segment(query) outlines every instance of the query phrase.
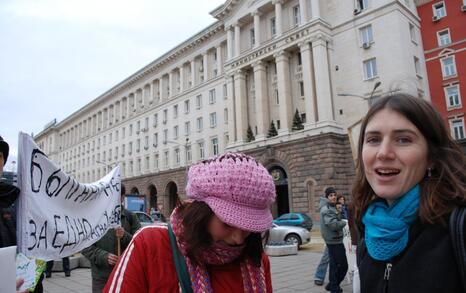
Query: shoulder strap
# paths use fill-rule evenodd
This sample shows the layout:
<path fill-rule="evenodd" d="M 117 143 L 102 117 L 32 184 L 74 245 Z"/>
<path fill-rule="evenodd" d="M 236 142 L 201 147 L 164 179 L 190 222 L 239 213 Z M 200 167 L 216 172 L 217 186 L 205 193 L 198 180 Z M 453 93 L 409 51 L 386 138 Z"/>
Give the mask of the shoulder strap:
<path fill-rule="evenodd" d="M 181 288 L 183 293 L 193 293 L 191 282 L 186 264 L 183 256 L 179 250 L 177 245 L 175 236 L 171 227 L 170 223 L 168 223 L 168 229 L 173 255 L 173 257 L 178 277 Z"/>
<path fill-rule="evenodd" d="M 466 235 L 465 233 L 466 207 L 456 207 L 451 214 L 449 222 L 450 233 L 454 250 L 455 257 L 457 261 L 458 268 L 465 292 L 466 292 L 466 246 L 465 239 Z"/>

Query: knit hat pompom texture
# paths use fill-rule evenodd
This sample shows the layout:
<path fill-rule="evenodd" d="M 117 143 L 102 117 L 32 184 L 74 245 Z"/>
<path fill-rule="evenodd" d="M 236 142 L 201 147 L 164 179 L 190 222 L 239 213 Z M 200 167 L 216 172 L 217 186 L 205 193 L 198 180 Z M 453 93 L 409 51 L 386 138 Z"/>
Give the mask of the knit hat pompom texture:
<path fill-rule="evenodd" d="M 227 224 L 241 229 L 246 231 L 257 232 L 263 232 L 269 229 L 272 225 L 272 216 L 270 208 L 276 197 L 275 186 L 271 176 L 266 169 L 253 158 L 241 153 L 227 153 L 194 165 L 189 169 L 188 176 L 188 183 L 186 189 L 188 198 L 205 202 L 211 208 L 218 218 Z"/>

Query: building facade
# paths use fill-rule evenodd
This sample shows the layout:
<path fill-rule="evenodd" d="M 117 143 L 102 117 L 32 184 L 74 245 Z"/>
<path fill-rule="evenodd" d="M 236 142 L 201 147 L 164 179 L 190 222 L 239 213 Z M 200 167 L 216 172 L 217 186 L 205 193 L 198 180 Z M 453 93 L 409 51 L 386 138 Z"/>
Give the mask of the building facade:
<path fill-rule="evenodd" d="M 116 164 L 120 165 L 124 182 L 131 194 L 145 194 L 148 207 L 156 207 L 167 215 L 173 208 L 178 197 L 185 198 L 186 167 L 209 156 L 230 151 L 241 151 L 252 155 L 266 166 L 277 184 L 277 202 L 273 209 L 275 216 L 290 211 L 305 212 L 318 219 L 318 199 L 328 185 L 335 186 L 339 193 L 349 195 L 354 171 L 352 151 L 354 139 L 348 133 L 360 121 L 368 106 L 367 98 L 401 90 L 426 99 L 430 99 L 419 27 L 420 23 L 413 0 L 400 1 L 378 0 L 341 1 L 337 0 L 228 0 L 211 12 L 216 22 L 143 68 L 61 122 L 50 125 L 34 138 L 54 161 L 83 182 L 97 180 Z"/>
<path fill-rule="evenodd" d="M 421 30 L 430 89 L 433 103 L 441 113 L 444 118 L 446 126 L 450 129 L 452 137 L 458 140 L 466 138 L 465 125 L 465 114 L 466 112 L 464 107 L 466 100 L 463 93 L 466 93 L 466 0 L 449 0 L 447 1 L 417 1 L 419 17 L 421 18 Z"/>

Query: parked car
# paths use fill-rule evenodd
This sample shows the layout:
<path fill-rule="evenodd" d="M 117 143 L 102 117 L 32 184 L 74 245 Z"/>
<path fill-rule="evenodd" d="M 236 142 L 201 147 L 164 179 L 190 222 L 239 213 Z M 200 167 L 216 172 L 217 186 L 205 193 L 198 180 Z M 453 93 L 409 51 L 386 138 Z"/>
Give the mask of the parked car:
<path fill-rule="evenodd" d="M 138 211 L 133 212 L 135 213 L 138 218 L 139 221 L 141 225 L 141 227 L 143 227 L 154 224 L 154 219 L 144 212 Z"/>
<path fill-rule="evenodd" d="M 311 231 L 311 230 L 313 226 L 313 222 L 312 220 L 307 214 L 303 213 L 288 213 L 282 215 L 274 220 L 273 222 L 278 225 L 295 226 L 303 227 L 309 231 Z"/>
<path fill-rule="evenodd" d="M 286 242 L 298 245 L 298 247 L 303 244 L 306 244 L 310 242 L 310 234 L 308 230 L 304 228 L 300 227 L 292 226 L 281 226 L 273 224 L 271 229 L 269 231 L 269 238 L 268 243 L 279 242 Z"/>
<path fill-rule="evenodd" d="M 164 215 L 159 211 L 153 211 L 151 214 L 151 216 L 155 221 L 166 222 L 166 219 Z"/>

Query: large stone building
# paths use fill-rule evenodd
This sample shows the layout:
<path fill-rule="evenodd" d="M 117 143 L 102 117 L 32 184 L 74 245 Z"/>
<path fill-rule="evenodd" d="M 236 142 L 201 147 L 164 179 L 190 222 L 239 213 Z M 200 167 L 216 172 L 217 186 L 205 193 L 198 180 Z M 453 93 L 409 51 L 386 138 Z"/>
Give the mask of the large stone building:
<path fill-rule="evenodd" d="M 419 38 L 419 20 L 413 0 L 398 1 L 382 0 L 272 0 L 229 0 L 211 12 L 217 21 L 115 86 L 64 120 L 47 128 L 34 138 L 51 158 L 83 182 L 93 181 L 104 175 L 108 168 L 118 163 L 121 167 L 123 180 L 131 194 L 146 194 L 147 207 L 157 207 L 167 215 L 175 204 L 178 196 L 185 198 L 186 166 L 213 155 L 229 151 L 243 151 L 254 156 L 268 168 L 276 183 L 278 196 L 274 211 L 277 215 L 289 211 L 306 212 L 317 218 L 318 197 L 327 186 L 334 185 L 340 193 L 349 195 L 354 169 L 351 137 L 357 137 L 357 123 L 368 109 L 368 97 L 401 90 L 429 99 L 422 45 Z M 348 127 L 353 135 L 348 137 Z"/>

